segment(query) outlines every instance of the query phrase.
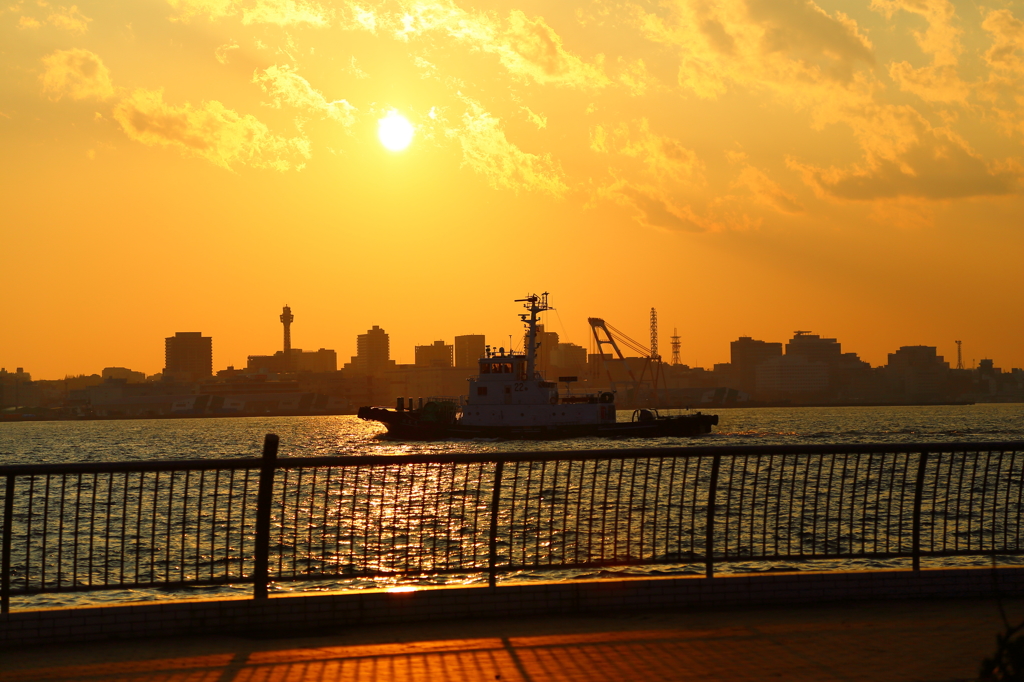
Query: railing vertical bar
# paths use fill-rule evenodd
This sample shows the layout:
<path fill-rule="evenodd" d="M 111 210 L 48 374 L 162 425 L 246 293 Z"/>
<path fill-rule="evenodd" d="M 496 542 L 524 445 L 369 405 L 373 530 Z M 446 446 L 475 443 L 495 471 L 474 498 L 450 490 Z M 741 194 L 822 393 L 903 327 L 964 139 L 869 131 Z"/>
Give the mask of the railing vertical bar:
<path fill-rule="evenodd" d="M 171 571 L 172 527 L 174 492 L 178 472 L 169 472 L 170 483 L 168 492 L 167 507 L 167 511 L 165 525 L 165 561 L 164 574 L 169 582 L 171 578 Z"/>
<path fill-rule="evenodd" d="M 322 510 L 323 514 L 321 523 L 320 548 L 319 554 L 321 558 L 322 565 L 326 568 L 327 564 L 326 560 L 327 554 L 327 541 L 329 525 L 329 513 L 330 503 L 331 481 L 334 468 L 328 467 L 326 473 L 326 477 L 324 483 L 324 488 Z"/>
<path fill-rule="evenodd" d="M 979 460 L 979 453 L 975 451 L 973 458 L 973 462 L 971 470 L 971 477 L 969 489 L 970 493 L 968 501 L 968 508 L 973 513 L 974 508 L 975 491 L 977 487 L 977 483 Z M 973 542 L 973 534 L 969 532 L 972 524 L 972 520 L 969 516 L 966 521 L 968 526 L 967 541 L 967 550 L 975 549 L 975 545 Z"/>
<path fill-rule="evenodd" d="M 112 516 L 112 509 L 114 502 L 113 484 L 114 472 L 109 472 L 107 479 L 107 488 L 106 507 L 104 555 L 104 585 L 110 585 L 109 571 L 111 530 Z"/>
<path fill-rule="evenodd" d="M 696 460 L 696 464 L 694 468 L 691 502 L 688 508 L 689 513 L 691 546 L 691 556 L 695 557 L 698 556 L 698 546 L 697 548 L 699 534 L 697 526 L 697 516 L 699 484 L 701 471 L 706 457 L 701 457 Z M 689 466 L 690 458 L 687 458 L 687 470 Z"/>
<path fill-rule="evenodd" d="M 655 516 L 651 536 L 651 551 L 650 560 L 657 560 L 657 544 L 658 536 L 657 531 L 661 514 L 658 512 L 662 507 L 660 494 L 662 477 L 665 461 L 665 457 L 659 457 L 656 477 L 655 481 L 654 502 Z"/>
<path fill-rule="evenodd" d="M 586 460 L 579 461 L 579 471 L 576 479 L 578 483 L 576 487 L 577 491 L 576 498 L 574 540 L 573 562 L 578 563 L 580 560 L 580 551 L 583 544 L 580 533 L 583 502 L 585 492 L 586 470 Z M 572 478 L 566 485 L 571 485 Z M 587 541 L 589 545 L 589 537 Z"/>
<path fill-rule="evenodd" d="M 143 518 L 142 514 L 143 506 L 143 499 L 145 490 L 146 472 L 139 472 L 139 484 L 136 509 L 135 556 L 135 572 L 133 578 L 133 582 L 141 582 Z"/>
<path fill-rule="evenodd" d="M 1009 474 L 1007 474 L 1007 484 L 1004 488 L 1003 513 L 1002 533 L 1001 546 L 1005 548 L 1008 544 L 1009 520 L 1009 514 L 1010 494 L 1012 487 L 1009 480 Z M 1005 455 L 1005 451 L 1001 449 L 999 461 L 997 484 L 998 486 L 998 480 L 1002 480 L 1002 467 Z"/>
<path fill-rule="evenodd" d="M 775 540 L 775 548 L 774 553 L 778 555 L 778 512 L 782 505 L 782 494 L 781 481 L 780 479 L 777 487 L 778 494 L 774 503 L 776 523 L 772 526 L 773 530 L 772 535 Z M 763 530 L 763 538 L 761 552 L 761 556 L 768 556 L 768 500 L 769 496 L 765 495 L 765 512 Z M 768 471 L 764 474 L 768 477 L 768 482 L 765 486 L 766 491 L 771 491 L 771 473 L 775 466 L 775 455 L 768 455 Z"/>
<path fill-rule="evenodd" d="M 813 510 L 811 540 L 811 556 L 818 555 L 818 520 L 820 515 L 821 497 L 821 479 L 824 468 L 824 455 L 820 454 L 816 456 L 817 468 L 817 472 L 814 492 L 813 497 Z M 826 537 L 827 535 L 827 525 L 826 527 Z"/>
<path fill-rule="evenodd" d="M 63 556 L 65 509 L 67 482 L 67 474 L 61 476 L 61 496 L 58 521 L 57 550 L 57 559 L 55 567 L 56 575 L 56 587 L 58 591 L 62 587 L 63 575 Z"/>
<path fill-rule="evenodd" d="M 705 578 L 714 578 L 714 543 L 715 521 L 715 509 L 721 456 L 716 454 L 712 458 L 712 465 L 709 484 L 707 508 L 706 513 L 705 558 Z"/>
<path fill-rule="evenodd" d="M 561 557 L 563 563 L 568 562 L 568 558 L 570 549 L 570 518 L 569 513 L 570 501 L 573 491 L 573 462 L 569 461 L 562 463 L 556 463 L 556 466 L 564 465 L 565 475 L 564 490 L 562 491 L 563 499 L 562 512 L 560 517 L 562 542 Z M 576 490 L 577 497 L 581 491 L 577 485 Z M 573 534 L 573 544 L 579 540 Z"/>
<path fill-rule="evenodd" d="M 552 538 L 556 535 L 555 527 L 556 529 L 555 513 L 557 498 L 559 493 L 558 484 L 560 463 L 556 461 L 552 463 L 552 480 L 550 484 L 550 488 L 552 492 L 549 503 L 548 526 L 547 537 Z M 554 545 L 553 541 L 549 546 L 547 565 L 551 565 L 555 564 Z M 564 516 L 563 518 L 563 532 L 564 530 Z M 564 531 L 563 534 L 563 543 L 564 541 Z"/>
<path fill-rule="evenodd" d="M 276 434 L 266 434 L 263 448 L 257 497 L 257 514 L 256 523 L 254 581 L 254 599 L 268 599 L 269 565 L 269 548 L 272 498 L 279 439 Z"/>
<path fill-rule="evenodd" d="M 865 532 L 867 499 L 871 473 L 870 463 L 871 465 L 870 452 L 868 463 L 866 481 L 862 487 L 859 474 L 863 453 L 857 451 L 854 455 L 854 464 L 851 482 L 849 525 L 850 531 L 850 550 L 851 554 L 855 553 L 857 518 L 857 492 L 860 487 L 864 488 L 864 507 L 862 518 L 860 539 L 861 551 L 864 551 L 866 544 Z"/>
<path fill-rule="evenodd" d="M 497 540 L 502 478 L 504 466 L 504 460 L 499 459 L 495 464 L 490 514 L 488 566 L 488 583 L 491 588 L 496 588 L 497 558 Z"/>
<path fill-rule="evenodd" d="M 508 503 L 509 525 L 509 536 L 508 540 L 509 554 L 509 564 L 517 564 L 516 560 L 517 542 L 522 534 L 516 532 L 516 512 L 522 505 L 519 504 L 518 497 L 519 492 L 518 487 L 520 476 L 520 468 L 521 462 L 517 460 L 515 463 L 512 479 L 512 486 Z M 523 512 L 525 519 L 525 509 Z"/>
<path fill-rule="evenodd" d="M 355 560 L 356 534 L 359 529 L 358 517 L 357 515 L 359 494 L 360 490 L 360 483 L 363 467 L 357 466 L 355 469 L 355 474 L 352 486 L 352 504 L 349 519 L 350 528 L 348 553 L 346 558 L 350 564 L 354 564 Z M 365 521 L 363 521 L 362 526 L 363 537 L 365 538 L 367 530 Z"/>
<path fill-rule="evenodd" d="M 936 457 L 935 463 L 933 466 L 935 473 L 932 477 L 932 509 L 929 515 L 931 521 L 928 533 L 928 544 L 930 551 L 935 552 L 935 531 L 939 524 L 938 516 L 939 508 L 939 480 L 942 475 L 942 464 L 945 460 L 941 451 L 935 453 Z"/>
<path fill-rule="evenodd" d="M 617 560 L 619 556 L 620 519 L 623 493 L 623 483 L 625 463 L 624 459 L 618 459 L 618 477 L 616 485 L 615 500 L 615 506 L 613 526 L 613 540 L 612 559 Z"/>
<path fill-rule="evenodd" d="M 922 450 L 919 456 L 916 478 L 915 493 L 913 508 L 912 543 L 912 566 L 914 571 L 920 571 L 920 538 L 921 512 L 925 474 L 926 467 L 929 457 L 929 450 Z"/>
<path fill-rule="evenodd" d="M 40 589 L 45 589 L 46 583 L 46 569 L 49 563 L 47 560 L 47 551 L 50 527 L 49 520 L 50 495 L 52 474 L 45 474 L 43 514 L 41 519 L 42 531 L 40 561 Z"/>
<path fill-rule="evenodd" d="M 676 490 L 675 479 L 676 466 L 679 456 L 672 456 L 670 459 L 670 464 L 666 497 L 665 536 L 665 547 L 664 554 L 666 559 L 671 556 L 670 546 L 671 538 L 672 502 L 674 498 L 672 493 Z M 682 509 L 682 493 L 681 491 L 679 510 L 681 515 Z M 678 546 L 681 554 L 681 539 Z"/>
<path fill-rule="evenodd" d="M 750 521 L 749 532 L 744 532 L 744 520 L 746 508 L 744 502 L 746 498 L 748 473 L 749 467 L 750 457 L 742 457 L 742 471 L 740 475 L 740 486 L 738 504 L 738 511 L 736 515 L 735 527 L 736 543 L 736 556 L 739 557 L 743 556 L 743 540 L 747 538 L 751 545 L 749 554 L 752 556 L 753 552 L 753 526 L 754 524 L 752 516 Z M 732 490 L 735 485 L 732 480 L 732 474 L 730 474 L 730 500 L 732 496 Z M 751 507 L 753 502 L 753 496 L 751 496 Z"/>
<path fill-rule="evenodd" d="M 87 585 L 92 586 L 93 582 L 94 551 L 96 531 L 96 510 L 98 487 L 98 474 L 93 472 L 92 479 L 92 491 L 89 526 L 88 559 L 88 572 Z"/>
<path fill-rule="evenodd" d="M 837 504 L 836 521 L 836 541 L 837 553 L 842 553 L 842 545 L 845 490 L 848 478 L 847 472 L 850 455 L 844 453 L 839 484 L 839 495 Z M 852 527 L 849 541 L 850 550 L 852 553 L 853 536 Z"/>
<path fill-rule="evenodd" d="M 724 521 L 722 524 L 723 547 L 722 558 L 727 561 L 730 556 L 730 533 L 731 509 L 735 477 L 736 457 L 729 457 L 729 464 L 728 485 L 725 491 L 725 498 Z M 739 537 L 739 533 L 735 532 L 736 536 Z"/>
<path fill-rule="evenodd" d="M 632 539 L 634 536 L 633 530 L 634 508 L 634 500 L 637 478 L 638 458 L 632 458 L 631 463 L 632 467 L 629 482 L 629 492 L 627 502 L 625 549 L 626 556 L 630 556 Z"/>
<path fill-rule="evenodd" d="M 475 493 L 473 503 L 473 518 L 472 525 L 474 536 L 478 538 L 481 531 L 479 523 L 481 505 L 480 502 L 480 492 L 478 489 Z M 483 480 L 485 463 L 481 462 L 477 464 L 477 473 L 472 479 L 478 481 Z M 482 557 L 478 556 L 477 549 L 477 543 L 473 542 L 474 548 L 472 562 L 474 568 L 479 566 Z M 464 494 L 464 498 L 469 496 Z"/>
<path fill-rule="evenodd" d="M 337 505 L 332 505 L 334 508 L 335 518 L 334 525 L 335 529 L 334 546 L 334 559 L 336 568 L 340 568 L 342 555 L 341 543 L 343 523 L 347 523 L 350 527 L 354 523 L 354 519 L 350 517 L 346 519 L 342 517 L 342 506 L 345 500 L 347 475 L 349 470 L 349 467 L 341 467 L 337 484 Z M 355 491 L 351 493 L 354 495 Z"/>
<path fill-rule="evenodd" d="M 79 555 L 79 545 L 80 529 L 82 521 L 82 496 L 83 474 L 79 473 L 76 479 L 76 485 L 75 506 L 71 553 L 72 557 L 71 586 L 74 587 L 79 581 L 78 569 Z"/>
<path fill-rule="evenodd" d="M 197 497 L 197 506 L 195 520 L 195 544 L 193 568 L 196 579 L 200 579 L 202 572 L 201 559 L 202 555 L 203 527 L 203 506 L 207 471 L 202 469 L 199 473 L 199 487 Z M 216 533 L 219 496 L 219 484 L 222 470 L 218 469 L 212 472 L 214 483 L 214 490 L 212 496 L 212 502 L 213 506 L 210 517 L 209 552 L 210 557 L 208 574 L 211 580 L 214 576 L 214 572 L 217 562 Z"/>
<path fill-rule="evenodd" d="M 904 553 L 903 540 L 905 533 L 905 504 L 907 496 L 907 480 L 911 463 L 911 456 L 908 452 L 905 456 L 905 463 L 903 471 L 903 477 L 900 486 L 899 515 L 900 524 L 898 534 L 899 542 L 897 546 L 897 551 L 900 555 Z"/>
<path fill-rule="evenodd" d="M 468 466 L 463 469 L 462 484 L 462 488 L 460 497 L 461 501 L 461 508 L 459 514 L 459 518 L 464 525 L 467 519 L 467 506 L 468 490 L 471 471 Z M 460 534 L 459 541 L 459 562 L 460 566 L 465 566 L 466 542 L 464 537 Z M 472 556 L 476 556 L 475 548 Z"/>
<path fill-rule="evenodd" d="M 829 524 L 831 519 L 831 500 L 835 479 L 835 467 L 837 455 L 832 454 L 830 458 L 830 462 L 825 508 L 824 530 L 825 542 L 825 550 L 828 554 L 828 539 L 830 536 Z M 838 554 L 839 548 L 838 543 L 836 543 L 836 549 Z M 834 536 L 839 537 L 838 529 Z"/>
<path fill-rule="evenodd" d="M 990 450 L 986 455 L 986 460 L 982 477 L 981 501 L 979 505 L 978 534 L 978 549 L 983 552 L 985 548 L 985 523 L 986 501 L 988 498 L 988 493 L 992 453 Z"/>
<path fill-rule="evenodd" d="M 534 533 L 534 565 L 541 565 L 540 543 L 542 533 L 544 510 L 543 511 L 544 494 L 544 484 L 546 476 L 547 461 L 543 460 L 541 463 L 540 475 L 537 487 L 536 502 L 537 506 L 536 523 Z"/>
<path fill-rule="evenodd" d="M 760 480 L 762 464 L 762 455 L 755 455 L 755 464 L 754 477 L 751 485 L 752 489 L 751 493 L 750 512 L 750 551 L 751 557 L 756 556 L 756 550 L 757 542 L 756 529 L 758 520 L 757 511 L 758 510 L 757 499 L 759 491 L 758 484 Z M 762 496 L 762 509 L 766 511 L 767 507 L 767 496 Z"/>
<path fill-rule="evenodd" d="M 249 500 L 249 486 L 253 471 L 247 468 L 245 471 L 245 476 L 242 483 L 242 489 L 239 513 L 239 541 L 238 564 L 239 578 L 244 577 L 246 573 L 245 566 L 247 552 L 246 548 L 248 536 L 247 531 L 250 507 Z M 254 546 L 252 554 L 255 560 L 256 550 Z M 251 540 L 255 546 L 255 534 Z M 253 574 L 255 574 L 255 568 Z"/>
<path fill-rule="evenodd" d="M 793 530 L 792 526 L 793 520 L 793 509 L 795 496 L 796 482 L 798 474 L 797 467 L 799 460 L 798 455 L 789 455 L 793 463 L 790 482 L 789 505 L 787 519 L 787 533 L 786 554 L 792 557 L 792 550 Z"/>
<path fill-rule="evenodd" d="M 597 493 L 597 482 L 600 470 L 601 462 L 594 462 L 591 478 L 590 505 L 590 512 L 588 516 L 587 545 L 587 561 L 592 560 L 594 553 L 594 529 Z"/>
<path fill-rule="evenodd" d="M 808 502 L 808 487 L 810 475 L 810 462 L 813 455 L 809 455 L 803 458 L 804 472 L 802 487 L 802 491 L 800 504 L 799 553 L 802 558 L 805 554 L 804 548 L 805 544 L 803 535 L 806 523 L 806 519 Z"/>
<path fill-rule="evenodd" d="M 9 613 L 10 607 L 11 554 L 13 533 L 13 508 L 16 478 L 14 474 L 7 474 L 5 484 L 3 519 L 3 532 L 0 541 L 0 613 Z M 28 536 L 26 542 L 26 551 L 28 551 Z"/>
<path fill-rule="evenodd" d="M 960 455 L 960 467 L 956 490 L 957 492 L 957 497 L 954 528 L 954 543 L 954 552 L 959 550 L 961 511 L 961 504 L 963 500 L 963 485 L 966 469 L 967 453 L 965 451 L 956 453 Z"/>
<path fill-rule="evenodd" d="M 187 532 L 189 523 L 188 514 L 189 486 L 191 479 L 191 470 L 185 470 L 183 486 L 184 490 L 181 506 L 181 527 L 179 569 L 179 578 L 183 583 L 185 574 L 185 568 L 187 553 Z M 197 541 L 200 536 L 199 525 L 201 517 L 197 513 L 196 518 L 196 533 Z"/>
<path fill-rule="evenodd" d="M 234 497 L 234 469 L 227 471 L 219 468 L 213 471 L 214 483 L 214 507 L 211 513 L 210 534 L 210 561 L 208 574 L 211 580 L 216 577 L 218 561 L 218 551 L 216 543 L 218 524 L 218 514 L 223 513 L 225 517 L 223 527 L 222 547 L 220 551 L 223 559 L 221 564 L 223 568 L 222 577 L 228 577 L 230 573 L 231 522 Z M 226 499 L 221 505 L 220 498 L 221 479 L 227 477 Z M 197 566 L 196 573 L 198 578 L 201 572 L 199 563 L 200 559 L 200 552 L 197 552 Z M 225 507 L 223 512 L 220 511 L 222 506 Z M 197 547 L 201 546 L 198 539 Z"/>
<path fill-rule="evenodd" d="M 26 536 L 25 571 L 26 590 L 30 586 L 31 582 L 32 534 L 32 530 L 35 505 L 35 489 L 36 475 L 30 475 L 26 524 Z M 45 563 L 45 560 L 41 559 L 41 563 Z M 45 528 L 45 516 L 43 522 Z"/>
<path fill-rule="evenodd" d="M 1011 471 L 1017 472 L 1017 485 L 1018 495 L 1016 509 L 1015 527 L 1016 531 L 1014 549 L 1021 550 L 1021 538 L 1020 538 L 1022 522 L 1022 508 L 1024 508 L 1024 473 L 1017 465 L 1017 460 L 1020 452 L 1014 451 L 1011 467 Z"/>

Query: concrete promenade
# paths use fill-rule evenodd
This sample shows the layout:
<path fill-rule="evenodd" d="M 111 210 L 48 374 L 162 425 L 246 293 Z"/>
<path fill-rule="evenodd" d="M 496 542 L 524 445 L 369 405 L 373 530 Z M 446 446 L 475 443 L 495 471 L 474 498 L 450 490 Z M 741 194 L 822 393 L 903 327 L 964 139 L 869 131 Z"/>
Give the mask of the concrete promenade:
<path fill-rule="evenodd" d="M 945 681 L 975 679 L 981 660 L 995 651 L 995 635 L 1003 628 L 998 606 L 992 598 L 933 598 L 929 599 L 840 602 L 794 605 L 687 607 L 616 614 L 477 619 L 344 627 L 310 633 L 293 628 L 275 635 L 172 637 L 71 644 L 54 643 L 0 651 L 0 681 L 9 682 L 64 680 L 110 680 L 146 682 L 246 682 L 365 680 L 385 682 L 395 680 L 534 682 L 568 680 L 728 680 Z M 1003 599 L 1003 605 L 1014 624 L 1024 617 L 1024 598 Z"/>

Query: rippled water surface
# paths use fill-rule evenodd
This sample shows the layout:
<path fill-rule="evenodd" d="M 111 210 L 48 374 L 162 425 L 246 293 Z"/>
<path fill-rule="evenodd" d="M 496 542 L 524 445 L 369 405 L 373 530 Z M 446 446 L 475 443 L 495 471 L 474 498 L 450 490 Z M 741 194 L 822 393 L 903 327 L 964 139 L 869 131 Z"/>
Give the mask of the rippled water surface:
<path fill-rule="evenodd" d="M 61 422 L 0 423 L 0 464 L 184 460 L 214 458 L 258 457 L 265 433 L 277 433 L 281 438 L 281 457 L 343 455 L 377 455 L 549 451 L 583 449 L 727 445 L 731 446 L 805 444 L 1024 441 L 1024 404 L 994 404 L 988 405 L 942 406 L 730 409 L 718 411 L 721 423 L 711 435 L 695 439 L 580 439 L 553 441 L 456 440 L 426 443 L 397 442 L 383 437 L 383 426 L 350 416 L 144 420 Z M 248 593 L 251 587 L 227 587 L 50 594 L 24 598 L 22 606 L 69 606 L 133 600 Z M 514 578 L 551 580 L 622 575 L 650 575 L 700 573 L 702 566 L 669 566 L 635 567 L 619 572 L 602 570 L 581 575 L 578 571 L 525 573 Z M 905 560 L 858 559 L 815 563 L 816 570 L 890 567 L 905 564 Z M 722 567 L 724 572 L 803 567 L 753 562 Z M 329 589 L 337 584 L 290 583 L 279 587 L 288 590 Z M 984 565 L 990 561 L 982 557 L 949 558 L 948 563 L 959 565 Z M 629 419 L 630 412 L 620 412 L 619 419 Z M 483 578 L 477 576 L 460 579 L 476 582 Z M 441 577 L 435 584 L 451 580 Z"/>
<path fill-rule="evenodd" d="M 0 425 L 0 464 L 57 463 L 92 461 L 141 461 L 259 456 L 264 433 L 277 433 L 281 439 L 281 456 L 401 454 L 467 452 L 491 452 L 712 445 L 738 445 L 1009 441 L 1024 440 L 1024 404 L 983 404 L 948 406 L 778 408 L 743 408 L 718 411 L 720 423 L 712 435 L 694 439 L 672 438 L 644 439 L 579 439 L 552 441 L 455 440 L 427 443 L 396 442 L 384 438 L 381 424 L 363 421 L 354 416 L 240 418 L 8 423 Z M 630 412 L 619 412 L 619 420 L 629 420 Z"/>

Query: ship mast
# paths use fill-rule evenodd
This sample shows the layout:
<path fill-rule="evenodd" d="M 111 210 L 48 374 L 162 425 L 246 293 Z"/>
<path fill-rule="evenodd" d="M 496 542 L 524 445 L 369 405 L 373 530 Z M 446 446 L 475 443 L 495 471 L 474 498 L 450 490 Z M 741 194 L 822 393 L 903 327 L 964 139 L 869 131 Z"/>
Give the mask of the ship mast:
<path fill-rule="evenodd" d="M 548 306 L 548 291 L 540 295 L 532 294 L 524 299 L 517 299 L 516 302 L 525 302 L 524 308 L 529 311 L 529 315 L 520 314 L 521 319 L 526 325 L 528 330 L 527 337 L 526 357 L 527 361 L 527 377 L 532 380 L 535 376 L 536 352 L 536 342 L 538 318 L 539 313 L 553 309 Z"/>

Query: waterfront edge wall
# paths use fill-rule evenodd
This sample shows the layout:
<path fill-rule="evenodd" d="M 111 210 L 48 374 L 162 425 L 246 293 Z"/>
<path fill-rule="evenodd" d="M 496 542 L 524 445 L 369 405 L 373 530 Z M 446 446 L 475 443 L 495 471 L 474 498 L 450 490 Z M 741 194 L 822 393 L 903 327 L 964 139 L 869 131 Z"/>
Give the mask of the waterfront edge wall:
<path fill-rule="evenodd" d="M 15 611 L 0 616 L 0 648 L 136 638 L 221 635 L 306 636 L 339 632 L 352 627 L 403 622 L 476 618 L 502 618 L 675 609 L 693 609 L 734 605 L 792 605 L 815 602 L 884 599 L 976 598 L 1024 597 L 1024 567 L 1001 567 L 882 571 L 769 573 L 719 576 L 712 579 L 693 577 L 524 583 L 487 587 L 431 588 L 407 592 L 355 591 L 303 596 L 279 596 L 266 599 L 232 599 L 137 603 L 115 606 Z"/>

